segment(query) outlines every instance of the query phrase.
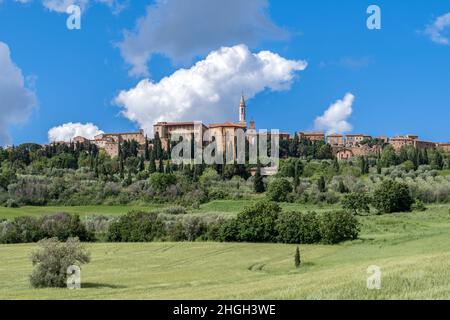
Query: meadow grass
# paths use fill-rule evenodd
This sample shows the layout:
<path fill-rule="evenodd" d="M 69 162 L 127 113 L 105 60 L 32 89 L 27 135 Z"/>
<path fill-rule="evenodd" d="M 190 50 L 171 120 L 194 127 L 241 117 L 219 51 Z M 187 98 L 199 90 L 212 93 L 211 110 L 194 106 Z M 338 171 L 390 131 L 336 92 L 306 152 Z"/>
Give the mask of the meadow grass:
<path fill-rule="evenodd" d="M 91 252 L 92 262 L 82 267 L 82 290 L 56 289 L 32 289 L 27 281 L 32 268 L 29 258 L 30 252 L 36 248 L 36 244 L 0 245 L 0 299 L 314 299 L 450 299 L 450 213 L 448 205 L 436 205 L 426 211 L 378 216 L 360 217 L 361 233 L 358 240 L 333 246 L 317 245 L 301 245 L 302 266 L 297 270 L 294 266 L 295 245 L 272 244 L 224 243 L 97 243 L 87 245 Z M 372 265 L 378 265 L 382 271 L 382 290 L 368 290 L 366 286 L 367 268 Z"/>
<path fill-rule="evenodd" d="M 40 216 L 64 212 L 74 214 L 79 214 L 82 218 L 91 215 L 99 215 L 116 216 L 125 214 L 133 210 L 150 211 L 155 211 L 169 207 L 174 205 L 166 204 L 151 204 L 149 205 L 116 205 L 118 206 L 108 205 L 76 206 L 26 206 L 18 208 L 14 208 L 0 207 L 0 218 L 11 219 L 20 216 Z M 203 204 L 197 209 L 193 209 L 187 210 L 191 213 L 200 215 L 207 214 L 227 216 L 228 215 L 235 215 L 245 207 L 257 202 L 260 199 L 252 199 L 250 200 L 217 200 Z M 320 205 L 281 203 L 280 205 L 284 210 L 319 211 L 323 211 L 335 208 L 331 205 Z"/>
<path fill-rule="evenodd" d="M 132 205 L 103 205 L 81 206 L 26 206 L 18 208 L 14 208 L 0 207 L 0 218 L 9 219 L 20 216 L 40 216 L 64 212 L 64 213 L 79 214 L 82 218 L 91 215 L 99 215 L 116 216 L 125 214 L 130 211 L 135 210 L 151 211 L 162 208 L 168 205 L 156 204 L 151 205 L 142 206 Z"/>

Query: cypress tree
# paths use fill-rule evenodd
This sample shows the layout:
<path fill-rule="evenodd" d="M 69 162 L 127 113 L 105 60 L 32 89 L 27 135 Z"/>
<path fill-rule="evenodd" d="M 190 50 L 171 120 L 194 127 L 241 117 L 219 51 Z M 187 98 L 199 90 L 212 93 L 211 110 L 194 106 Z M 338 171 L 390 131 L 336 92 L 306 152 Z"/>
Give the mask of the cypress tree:
<path fill-rule="evenodd" d="M 120 178 L 123 179 L 124 179 L 124 162 L 123 157 L 120 153 L 119 160 L 119 168 Z"/>
<path fill-rule="evenodd" d="M 258 160 L 258 163 L 256 173 L 254 179 L 254 191 L 257 193 L 263 193 L 265 190 L 265 188 L 262 175 L 261 174 L 261 166 Z"/>
<path fill-rule="evenodd" d="M 149 148 L 149 144 L 147 136 L 145 136 L 145 142 L 144 153 L 144 157 L 146 161 L 150 160 Z"/>
<path fill-rule="evenodd" d="M 295 267 L 298 268 L 300 267 L 301 263 L 301 258 L 300 253 L 299 246 L 297 246 L 294 261 L 295 259 Z"/>
<path fill-rule="evenodd" d="M 337 157 L 334 157 L 333 164 L 332 164 L 334 172 L 338 174 L 340 170 L 339 162 L 338 161 Z"/>
<path fill-rule="evenodd" d="M 140 156 L 139 163 L 139 171 L 141 172 L 145 170 L 145 160 L 143 156 Z"/>
<path fill-rule="evenodd" d="M 153 150 L 154 149 L 150 149 L 149 151 L 150 155 L 150 159 L 149 168 L 148 170 L 150 174 L 155 173 L 157 171 L 155 159 L 155 154 Z"/>
<path fill-rule="evenodd" d="M 427 149 L 424 149 L 423 152 L 424 165 L 429 165 L 429 163 L 430 163 Z"/>
<path fill-rule="evenodd" d="M 128 174 L 126 180 L 125 178 L 124 185 L 127 186 L 128 186 L 132 184 L 132 179 L 131 170 L 128 170 Z"/>
<path fill-rule="evenodd" d="M 300 183 L 299 174 L 299 161 L 297 161 L 295 162 L 294 177 L 294 190 L 298 190 L 297 189 Z"/>
<path fill-rule="evenodd" d="M 162 158 L 160 158 L 159 161 L 159 167 L 158 172 L 163 173 L 164 173 L 164 164 Z"/>
<path fill-rule="evenodd" d="M 381 160 L 378 160 L 377 163 L 377 174 L 381 174 L 382 172 Z"/>
<path fill-rule="evenodd" d="M 320 176 L 319 180 L 317 182 L 319 192 L 323 192 L 322 193 L 326 191 L 326 184 L 324 176 Z"/>

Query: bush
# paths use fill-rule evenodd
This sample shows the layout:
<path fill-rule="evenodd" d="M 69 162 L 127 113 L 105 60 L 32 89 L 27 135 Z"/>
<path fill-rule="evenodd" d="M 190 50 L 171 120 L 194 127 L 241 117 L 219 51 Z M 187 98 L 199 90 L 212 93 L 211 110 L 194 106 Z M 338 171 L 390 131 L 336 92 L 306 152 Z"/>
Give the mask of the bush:
<path fill-rule="evenodd" d="M 50 238 L 55 237 L 60 240 L 64 241 L 71 237 L 77 237 L 81 241 L 90 241 L 94 239 L 94 235 L 92 233 L 88 232 L 85 226 L 81 221 L 79 215 L 75 214 L 60 213 L 53 215 L 45 216 L 40 219 L 40 227 L 43 234 L 43 238 Z"/>
<path fill-rule="evenodd" d="M 410 194 L 409 188 L 406 184 L 391 180 L 387 180 L 382 183 L 375 191 L 373 197 L 373 205 L 379 212 L 383 213 L 402 212 L 406 212 L 411 211 L 411 207 L 414 201 Z"/>
<path fill-rule="evenodd" d="M 206 223 L 199 217 L 193 216 L 186 216 L 183 220 L 183 226 L 185 237 L 187 241 L 194 241 L 202 236 L 206 233 L 207 229 Z"/>
<path fill-rule="evenodd" d="M 176 184 L 177 180 L 175 176 L 171 174 L 161 173 L 155 173 L 150 176 L 150 181 L 151 185 L 157 192 L 161 193 L 165 191 L 170 186 Z"/>
<path fill-rule="evenodd" d="M 239 237 L 239 226 L 236 218 L 223 221 L 220 225 L 218 235 L 218 240 L 222 242 L 231 242 L 238 241 Z"/>
<path fill-rule="evenodd" d="M 175 207 L 170 207 L 163 210 L 163 213 L 173 215 L 183 215 L 187 214 L 187 212 L 185 208 L 181 206 L 173 206 Z"/>
<path fill-rule="evenodd" d="M 7 199 L 6 204 L 5 202 L 5 207 L 12 208 L 18 208 L 21 206 L 17 203 L 18 202 L 12 199 Z"/>
<path fill-rule="evenodd" d="M 237 219 L 238 238 L 240 241 L 253 242 L 276 242 L 277 234 L 275 226 L 278 215 L 281 211 L 281 209 L 279 205 L 273 202 L 265 201 L 261 201 L 246 208 L 240 213 L 238 214 Z"/>
<path fill-rule="evenodd" d="M 278 235 L 278 239 L 280 242 L 294 244 L 310 244 L 319 242 L 320 240 L 319 221 L 316 213 L 312 212 L 306 214 L 299 212 L 281 212 L 276 224 L 276 228 Z"/>
<path fill-rule="evenodd" d="M 288 193 L 292 192 L 292 188 L 291 184 L 287 179 L 281 178 L 282 179 L 277 179 L 271 182 L 269 185 L 267 192 L 268 199 L 272 201 L 281 202 L 286 202 L 288 197 Z"/>
<path fill-rule="evenodd" d="M 412 206 L 412 210 L 415 211 L 420 211 L 422 212 L 427 210 L 426 206 L 424 204 L 421 200 L 416 200 L 414 204 Z"/>
<path fill-rule="evenodd" d="M 3 221 L 0 226 L 0 243 L 6 244 L 15 243 L 22 243 L 35 242 L 43 238 L 43 234 L 40 227 L 38 219 L 31 217 L 18 217 L 11 221 Z"/>
<path fill-rule="evenodd" d="M 83 241 L 90 241 L 94 240 L 94 235 L 86 229 L 85 225 L 80 220 L 79 216 L 62 213 L 40 218 L 22 216 L 24 217 L 17 217 L 13 220 L 3 222 L 0 226 L 0 243 L 25 243 L 36 242 L 45 238 L 52 238 L 54 237 L 64 241 L 71 237 L 76 237 Z"/>
<path fill-rule="evenodd" d="M 321 215 L 320 220 L 320 234 L 323 242 L 327 244 L 336 244 L 343 241 L 356 239 L 359 233 L 359 224 L 355 216 L 351 213 L 344 211 L 338 211 L 336 212 L 326 212 Z"/>
<path fill-rule="evenodd" d="M 100 240 L 106 240 L 108 231 L 111 224 L 119 218 L 114 217 L 98 215 L 94 215 L 86 218 L 85 223 L 86 231 L 93 235 L 95 235 L 96 238 Z"/>
<path fill-rule="evenodd" d="M 78 238 L 70 238 L 65 242 L 61 242 L 56 238 L 52 238 L 39 241 L 40 249 L 32 253 L 31 258 L 34 269 L 30 277 L 30 282 L 32 286 L 36 288 L 51 287 L 65 287 L 67 284 L 67 270 L 70 265 L 78 265 L 90 262 L 90 255 L 81 244 Z"/>
<path fill-rule="evenodd" d="M 117 242 L 149 242 L 157 239 L 161 239 L 165 234 L 164 222 L 159 218 L 157 213 L 149 213 L 138 211 L 133 211 L 125 215 L 120 217 L 119 220 L 112 223 L 109 228 L 107 236 L 108 241 Z"/>
<path fill-rule="evenodd" d="M 351 212 L 355 214 L 355 215 L 363 213 L 370 213 L 370 206 L 369 206 L 371 201 L 370 197 L 366 194 L 362 192 L 356 192 L 349 194 L 345 195 L 343 199 L 341 201 L 343 209 Z"/>

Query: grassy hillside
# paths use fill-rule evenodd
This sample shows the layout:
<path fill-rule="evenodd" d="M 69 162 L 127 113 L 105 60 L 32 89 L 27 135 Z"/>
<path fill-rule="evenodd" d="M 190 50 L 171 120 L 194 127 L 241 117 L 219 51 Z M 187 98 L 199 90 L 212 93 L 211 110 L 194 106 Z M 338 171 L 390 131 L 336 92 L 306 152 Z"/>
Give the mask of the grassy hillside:
<path fill-rule="evenodd" d="M 116 206 L 101 205 L 95 206 L 26 206 L 18 208 L 12 208 L 0 207 L 0 218 L 13 218 L 19 216 L 39 216 L 49 214 L 59 213 L 61 212 L 78 214 L 82 217 L 89 215 L 122 215 L 132 210 L 140 210 L 151 211 L 165 206 L 163 205 L 153 204 L 155 205 L 143 206 L 134 206 L 130 205 Z"/>
<path fill-rule="evenodd" d="M 135 205 L 111 206 L 104 205 L 92 206 L 26 206 L 18 208 L 14 208 L 0 207 L 0 218 L 10 219 L 19 216 L 38 216 L 57 213 L 61 212 L 78 214 L 82 217 L 93 215 L 108 215 L 113 216 L 125 214 L 132 210 L 138 210 L 151 211 L 171 206 L 166 204 L 152 204 L 154 205 L 140 206 Z M 235 214 L 240 211 L 246 206 L 250 205 L 259 200 L 217 200 L 201 205 L 199 209 L 189 210 L 195 214 L 211 214 L 226 215 Z M 329 205 L 323 205 L 319 206 L 308 204 L 301 204 L 281 203 L 281 208 L 288 210 L 299 210 L 306 211 L 310 210 L 321 211 L 334 208 Z"/>
<path fill-rule="evenodd" d="M 81 290 L 53 289 L 31 289 L 27 280 L 32 268 L 28 256 L 36 245 L 0 245 L 0 299 L 30 298 L 35 299 L 185 299 L 326 299 L 450 299 L 450 217 L 449 206 L 435 206 L 429 211 L 361 218 L 362 230 L 359 240 L 335 246 L 311 245 L 301 245 L 303 266 L 298 270 L 293 267 L 295 246 L 276 244 L 186 243 L 89 244 L 93 261 L 82 268 L 82 282 L 84 286 Z M 382 270 L 382 289 L 373 291 L 366 288 L 367 268 L 371 265 L 378 265 Z"/>

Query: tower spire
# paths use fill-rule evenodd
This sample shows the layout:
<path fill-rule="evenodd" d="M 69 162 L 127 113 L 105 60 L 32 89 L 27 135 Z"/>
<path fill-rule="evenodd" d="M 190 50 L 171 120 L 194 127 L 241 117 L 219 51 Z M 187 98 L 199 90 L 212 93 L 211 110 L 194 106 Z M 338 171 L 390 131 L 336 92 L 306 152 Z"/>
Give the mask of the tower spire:
<path fill-rule="evenodd" d="M 244 96 L 244 94 L 242 93 L 240 101 L 239 112 L 239 122 L 245 124 L 246 122 L 246 104 Z"/>

